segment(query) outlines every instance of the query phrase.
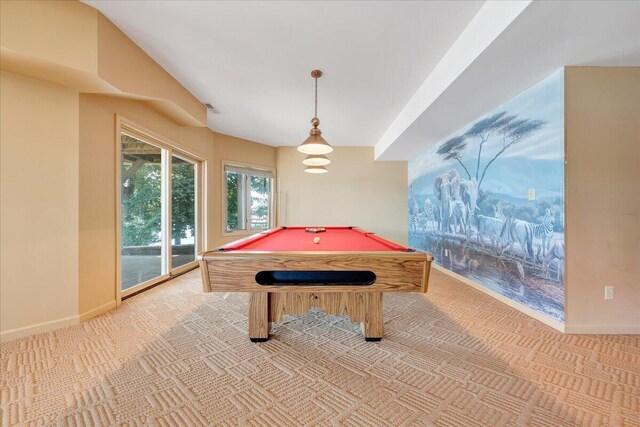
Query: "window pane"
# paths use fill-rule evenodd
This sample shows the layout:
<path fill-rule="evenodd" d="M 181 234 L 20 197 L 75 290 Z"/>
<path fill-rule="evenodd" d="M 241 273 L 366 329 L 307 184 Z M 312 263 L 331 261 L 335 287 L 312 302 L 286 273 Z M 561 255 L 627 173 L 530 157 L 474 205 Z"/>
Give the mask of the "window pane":
<path fill-rule="evenodd" d="M 251 215 L 251 230 L 265 230 L 269 228 L 270 198 L 271 179 L 266 177 L 258 176 L 251 176 L 250 179 L 251 205 L 250 209 Z"/>
<path fill-rule="evenodd" d="M 161 243 L 162 235 L 161 230 L 162 208 L 161 195 L 162 191 L 161 160 L 162 156 L 161 149 L 132 137 L 122 134 L 121 139 L 121 217 L 122 221 L 121 232 L 122 236 L 121 259 L 121 285 L 123 290 L 152 279 L 162 274 L 162 247 Z"/>
<path fill-rule="evenodd" d="M 195 261 L 196 242 L 195 199 L 195 165 L 180 158 L 173 156 L 172 161 L 171 182 L 172 190 L 171 194 L 172 198 L 172 250 L 171 269 L 175 268 L 186 264 Z"/>
<path fill-rule="evenodd" d="M 226 192 L 227 196 L 226 205 L 226 231 L 231 232 L 237 230 L 242 230 L 246 229 L 245 213 L 246 205 L 246 192 L 243 184 L 245 180 L 245 175 L 234 172 L 226 172 Z"/>

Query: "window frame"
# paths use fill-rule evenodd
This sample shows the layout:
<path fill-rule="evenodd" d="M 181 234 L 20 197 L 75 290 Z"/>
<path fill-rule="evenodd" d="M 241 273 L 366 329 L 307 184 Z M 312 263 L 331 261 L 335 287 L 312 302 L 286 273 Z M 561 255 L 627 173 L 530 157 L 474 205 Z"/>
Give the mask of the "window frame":
<path fill-rule="evenodd" d="M 122 246 L 121 187 L 121 134 L 126 134 L 143 142 L 161 149 L 163 158 L 163 175 L 171 176 L 172 166 L 172 157 L 178 157 L 194 164 L 196 201 L 195 202 L 195 223 L 197 234 L 195 241 L 195 254 L 207 248 L 207 162 L 206 157 L 142 126 L 117 114 L 116 113 L 115 152 L 115 191 L 116 203 L 115 207 L 116 231 L 116 277 L 115 286 L 117 307 L 121 304 L 123 298 L 193 269 L 198 266 L 197 259 L 181 266 L 171 269 L 172 249 L 171 223 L 172 203 L 171 180 L 164 180 L 162 191 L 163 200 L 166 200 L 166 210 L 162 213 L 163 253 L 167 255 L 162 260 L 162 268 L 163 274 L 153 279 L 138 284 L 123 291 L 121 282 L 122 266 L 121 252 Z"/>
<path fill-rule="evenodd" d="M 253 235 L 261 232 L 263 230 L 256 230 L 248 229 L 242 230 L 226 231 L 227 219 L 227 194 L 228 196 L 226 181 L 226 166 L 236 167 L 249 170 L 253 170 L 257 172 L 269 172 L 274 176 L 271 179 L 269 207 L 269 214 L 268 229 L 274 228 L 276 221 L 275 215 L 276 211 L 276 191 L 277 173 L 276 168 L 245 163 L 227 160 L 221 160 L 221 185 L 222 189 L 221 194 L 222 198 L 221 205 L 221 237 L 244 236 Z M 251 214 L 250 212 L 251 196 L 250 187 L 245 195 L 245 203 L 246 215 L 250 218 Z"/>

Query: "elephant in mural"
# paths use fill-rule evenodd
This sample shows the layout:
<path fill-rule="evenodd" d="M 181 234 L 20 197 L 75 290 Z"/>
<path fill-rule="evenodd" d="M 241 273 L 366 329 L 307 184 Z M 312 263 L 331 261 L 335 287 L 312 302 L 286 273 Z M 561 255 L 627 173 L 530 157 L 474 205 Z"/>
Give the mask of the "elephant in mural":
<path fill-rule="evenodd" d="M 434 192 L 436 200 L 436 210 L 439 218 L 438 223 L 438 228 L 444 232 L 458 232 L 467 235 L 469 231 L 477 208 L 478 187 L 476 179 L 468 180 L 462 179 L 456 169 L 452 169 L 436 177 L 434 181 Z"/>
<path fill-rule="evenodd" d="M 450 224 L 452 228 L 454 233 L 467 234 L 467 222 L 466 224 L 467 211 L 466 207 L 463 201 L 459 200 L 450 200 L 450 211 L 451 215 L 450 220 Z"/>
<path fill-rule="evenodd" d="M 439 225 L 439 229 L 444 232 L 450 232 L 450 218 L 451 214 L 450 209 L 450 200 L 451 196 L 450 187 L 450 180 L 449 175 L 446 173 L 436 177 L 434 181 L 434 193 L 436 200 L 436 205 L 438 213 Z"/>
<path fill-rule="evenodd" d="M 449 180 L 450 190 L 450 194 L 451 200 L 460 200 L 460 190 L 461 180 L 458 171 L 454 169 L 450 169 L 447 173 Z"/>
<path fill-rule="evenodd" d="M 477 208 L 478 190 L 478 185 L 477 181 L 474 177 L 472 180 L 466 180 L 462 179 L 460 182 L 460 196 L 466 207 L 466 221 L 468 228 L 473 223 L 475 216 Z"/>
<path fill-rule="evenodd" d="M 461 181 L 459 173 L 456 169 L 452 169 L 447 172 L 449 180 L 449 190 L 450 194 L 449 205 L 449 214 L 450 212 L 449 225 L 454 233 L 459 233 L 466 234 L 466 216 L 464 203 L 460 200 L 460 189 Z"/>

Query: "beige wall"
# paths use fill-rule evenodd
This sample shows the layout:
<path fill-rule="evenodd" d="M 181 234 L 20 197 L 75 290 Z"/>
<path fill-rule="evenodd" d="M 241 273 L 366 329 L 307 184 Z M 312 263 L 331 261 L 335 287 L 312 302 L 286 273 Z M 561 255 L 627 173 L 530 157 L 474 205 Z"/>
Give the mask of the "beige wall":
<path fill-rule="evenodd" d="M 223 234 L 223 213 L 222 196 L 223 192 L 222 183 L 222 161 L 233 161 L 242 164 L 272 168 L 276 168 L 276 148 L 271 146 L 264 145 L 223 134 L 215 133 L 215 152 L 214 163 L 215 171 L 213 185 L 213 192 L 214 196 L 213 207 L 216 217 L 210 225 L 213 232 L 213 239 L 211 240 L 210 249 L 240 238 L 242 236 L 231 236 Z"/>
<path fill-rule="evenodd" d="M 81 316 L 87 313 L 95 315 L 94 310 L 103 311 L 111 308 L 111 303 L 115 304 L 117 279 L 116 274 L 116 190 L 115 183 L 116 161 L 115 157 L 116 143 L 116 114 L 137 124 L 206 159 L 208 167 L 206 181 L 207 188 L 213 188 L 214 171 L 212 167 L 214 147 L 213 133 L 206 128 L 181 127 L 139 101 L 98 95 L 80 94 L 80 101 L 80 260 L 80 290 L 79 311 Z M 213 221 L 215 213 L 212 202 L 216 195 L 209 194 L 207 208 L 209 224 Z M 214 240 L 212 230 L 208 229 L 207 241 Z"/>
<path fill-rule="evenodd" d="M 2 125 L 2 221 L 1 324 L 2 340 L 78 322 L 114 308 L 116 300 L 116 198 L 116 118 L 117 114 L 207 159 L 207 247 L 214 247 L 226 241 L 221 232 L 221 159 L 275 167 L 275 148 L 214 133 L 205 127 L 206 109 L 200 102 L 104 17 L 93 9 L 79 2 L 1 1 Z"/>
<path fill-rule="evenodd" d="M 97 20 L 98 36 L 98 74 L 100 78 L 127 94 L 154 99 L 150 104 L 162 112 L 166 113 L 179 124 L 186 126 L 206 126 L 206 117 L 207 111 L 203 104 L 180 84 L 176 79 L 167 72 L 106 18 L 102 14 L 98 14 Z"/>
<path fill-rule="evenodd" d="M 298 152 L 295 147 L 279 147 L 277 168 L 279 199 L 279 225 L 330 225 L 357 226 L 402 244 L 407 244 L 407 162 L 374 162 L 374 147 L 337 147 L 329 156 L 333 162 L 328 166 L 329 174 L 317 175 L 305 173 L 302 163 L 304 156 Z"/>
<path fill-rule="evenodd" d="M 20 328 L 27 328 L 32 333 L 76 322 L 78 302 L 78 191 L 79 185 L 78 162 L 78 93 L 62 87 L 8 73 L 2 72 L 0 76 L 0 136 L 1 154 L 0 203 L 2 207 L 0 226 L 0 322 L 2 340 L 21 335 Z"/>
<path fill-rule="evenodd" d="M 141 101 L 99 95 L 81 94 L 52 84 L 3 72 L 2 79 L 2 326 L 3 340 L 22 335 L 17 329 L 26 328 L 31 333 L 83 320 L 115 308 L 118 282 L 116 275 L 116 167 L 116 114 L 207 160 L 206 161 L 207 217 L 207 248 L 213 248 L 236 238 L 222 236 L 222 160 L 276 168 L 276 148 L 212 132 L 207 128 L 179 126 Z"/>
<path fill-rule="evenodd" d="M 98 56 L 97 47 L 97 21 L 98 11 L 77 1 L 43 1 L 2 0 L 0 4 L 0 38 L 2 47 L 55 63 L 62 63 L 69 67 L 85 72 L 96 73 Z"/>
<path fill-rule="evenodd" d="M 79 311 L 82 317 L 91 317 L 100 312 L 109 310 L 115 304 L 117 280 L 116 273 L 116 204 L 115 169 L 116 114 L 206 159 L 207 173 L 206 179 L 207 193 L 207 248 L 214 248 L 236 238 L 222 238 L 221 205 L 221 166 L 222 160 L 240 161 L 263 166 L 275 167 L 275 148 L 220 134 L 215 134 L 207 128 L 182 127 L 177 125 L 146 105 L 136 101 L 96 95 L 81 94 L 80 99 L 80 285 Z"/>
<path fill-rule="evenodd" d="M 105 17 L 94 9 L 78 1 L 4 1 L 0 2 L 0 44 L 1 66 L 3 70 L 66 86 L 81 92 L 107 94 L 141 100 L 182 126 L 206 126 L 206 109 L 204 105 Z"/>
<path fill-rule="evenodd" d="M 565 69 L 566 173 L 566 242 L 567 246 L 566 285 L 566 326 L 568 332 L 640 332 L 640 68 L 569 67 Z M 604 285 L 614 286 L 614 300 L 604 301 Z"/>

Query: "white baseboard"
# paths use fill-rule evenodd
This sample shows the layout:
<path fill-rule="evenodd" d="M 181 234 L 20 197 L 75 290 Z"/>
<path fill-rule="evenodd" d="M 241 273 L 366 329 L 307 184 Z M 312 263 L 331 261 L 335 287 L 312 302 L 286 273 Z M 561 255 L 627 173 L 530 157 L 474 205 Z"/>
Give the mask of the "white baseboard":
<path fill-rule="evenodd" d="M 523 304 L 506 297 L 471 280 L 434 263 L 431 265 L 438 270 L 474 288 L 482 292 L 535 319 L 561 332 L 566 332 L 565 325 L 561 322 L 537 311 Z"/>
<path fill-rule="evenodd" d="M 640 335 L 640 324 L 630 324 L 626 325 L 565 325 L 565 332 L 569 334 L 608 334 L 631 335 Z"/>
<path fill-rule="evenodd" d="M 92 318 L 98 316 L 116 308 L 117 306 L 116 300 L 113 300 L 100 306 L 94 308 L 79 315 L 80 322 L 83 322 Z"/>
<path fill-rule="evenodd" d="M 36 334 L 49 332 L 53 330 L 78 324 L 116 308 L 116 301 L 114 300 L 80 314 L 50 321 L 22 327 L 0 332 L 0 342 L 4 342 Z"/>
<path fill-rule="evenodd" d="M 22 327 L 0 332 L 0 342 L 4 342 L 40 333 L 45 333 L 57 329 L 79 324 L 80 322 L 78 314 L 64 318 Z"/>

